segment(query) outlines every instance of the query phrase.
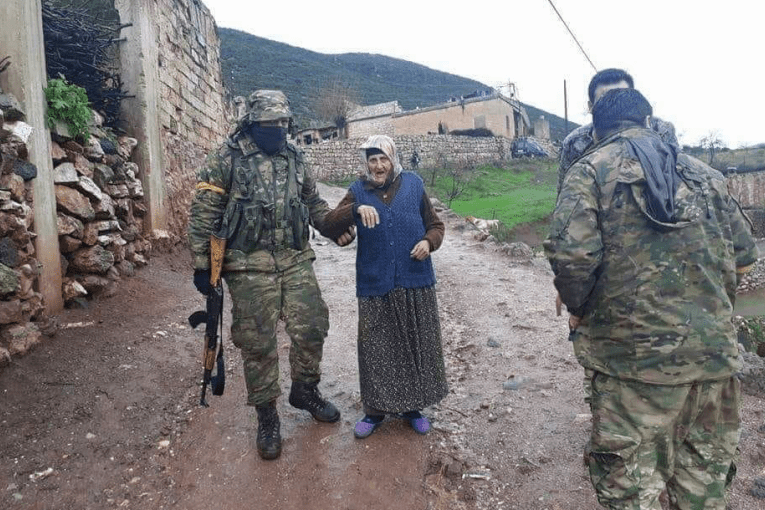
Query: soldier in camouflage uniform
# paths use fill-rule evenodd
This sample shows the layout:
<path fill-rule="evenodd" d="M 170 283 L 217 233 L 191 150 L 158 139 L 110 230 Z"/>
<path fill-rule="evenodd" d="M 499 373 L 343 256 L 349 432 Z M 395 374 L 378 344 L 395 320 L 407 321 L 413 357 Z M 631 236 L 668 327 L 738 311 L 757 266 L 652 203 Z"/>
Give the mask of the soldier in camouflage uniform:
<path fill-rule="evenodd" d="M 563 142 L 560 155 L 557 190 L 559 194 L 567 172 L 574 162 L 581 157 L 594 146 L 594 129 L 592 123 L 579 127 L 567 135 Z M 631 75 L 622 69 L 609 68 L 598 72 L 591 80 L 588 86 L 588 109 L 592 111 L 593 106 L 601 96 L 610 90 L 618 88 L 634 88 L 634 81 Z M 672 123 L 651 116 L 649 121 L 651 129 L 657 133 L 663 141 L 679 150 L 679 146 Z M 583 385 L 585 397 L 585 402 L 590 403 L 592 371 L 585 369 Z M 558 298 L 558 309 L 560 309 L 560 298 Z M 588 458 L 584 457 L 586 463 Z"/>
<path fill-rule="evenodd" d="M 749 221 L 728 191 L 723 175 L 692 157 L 678 153 L 653 131 L 643 127 L 652 108 L 639 92 L 631 88 L 608 91 L 592 108 L 597 145 L 571 167 L 560 191 L 545 249 L 555 275 L 554 283 L 571 314 L 575 353 L 580 364 L 593 371 L 591 408 L 593 417 L 589 471 L 599 502 L 608 509 L 660 510 L 659 495 L 666 488 L 672 509 L 726 509 L 726 490 L 735 472 L 733 468 L 740 431 L 740 386 L 733 374 L 741 369 L 736 333 L 731 320 L 738 279 L 758 259 Z"/>
<path fill-rule="evenodd" d="M 291 114 L 286 96 L 281 91 L 257 90 L 250 95 L 233 133 L 200 171 L 191 210 L 189 238 L 194 257 L 196 287 L 204 294 L 209 292 L 210 234 L 227 240 L 222 272 L 233 300 L 232 342 L 241 350 L 249 405 L 256 406 L 258 417 L 257 449 L 264 459 L 277 458 L 281 451 L 280 425 L 275 403 L 280 394 L 276 330 L 278 319 L 283 318 L 291 343 L 289 359 L 292 383 L 289 402 L 292 406 L 309 411 L 316 420 L 335 423 L 341 415 L 334 405 L 323 399 L 317 387 L 324 340 L 328 331 L 328 309 L 322 298 L 312 266 L 315 255 L 308 241 L 310 223 L 321 232 L 329 206 L 318 194 L 314 177 L 305 164 L 301 152 L 285 140 Z M 339 245 L 353 240 L 349 231 L 338 240 Z"/>

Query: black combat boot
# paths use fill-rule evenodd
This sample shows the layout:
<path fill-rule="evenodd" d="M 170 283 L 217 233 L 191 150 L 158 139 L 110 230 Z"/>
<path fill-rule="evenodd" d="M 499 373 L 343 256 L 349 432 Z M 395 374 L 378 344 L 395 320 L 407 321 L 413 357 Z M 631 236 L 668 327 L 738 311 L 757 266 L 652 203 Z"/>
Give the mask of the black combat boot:
<path fill-rule="evenodd" d="M 260 406 L 256 406 L 258 417 L 258 426 L 256 443 L 258 452 L 261 457 L 266 460 L 276 459 L 280 455 L 281 450 L 280 422 L 274 400 L 268 403 Z"/>
<path fill-rule="evenodd" d="M 340 412 L 333 404 L 323 399 L 317 386 L 319 382 L 307 383 L 293 380 L 289 400 L 290 406 L 309 411 L 316 420 L 324 422 L 337 422 L 340 418 Z"/>

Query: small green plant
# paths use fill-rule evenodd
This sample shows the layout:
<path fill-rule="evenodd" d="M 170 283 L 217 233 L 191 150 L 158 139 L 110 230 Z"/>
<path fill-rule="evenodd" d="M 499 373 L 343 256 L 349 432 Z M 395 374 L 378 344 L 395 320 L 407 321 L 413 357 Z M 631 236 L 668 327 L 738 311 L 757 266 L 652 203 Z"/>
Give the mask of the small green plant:
<path fill-rule="evenodd" d="M 45 94 L 48 105 L 47 121 L 49 127 L 53 128 L 56 122 L 64 122 L 74 137 L 82 137 L 86 142 L 89 138 L 88 124 L 92 119 L 92 114 L 85 89 L 74 84 L 69 84 L 63 76 L 59 78 L 49 80 L 48 85 L 45 90 Z"/>

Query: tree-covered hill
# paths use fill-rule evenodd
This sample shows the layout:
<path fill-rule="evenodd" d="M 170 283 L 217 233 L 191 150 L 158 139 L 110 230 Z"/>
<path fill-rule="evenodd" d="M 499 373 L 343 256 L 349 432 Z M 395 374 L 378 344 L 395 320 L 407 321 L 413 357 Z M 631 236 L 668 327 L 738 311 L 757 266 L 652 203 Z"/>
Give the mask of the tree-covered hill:
<path fill-rule="evenodd" d="M 486 90 L 491 88 L 477 81 L 438 71 L 407 61 L 375 54 L 352 53 L 340 54 L 323 54 L 258 37 L 235 29 L 219 28 L 221 43 L 221 62 L 224 82 L 231 95 L 245 95 L 256 88 L 271 88 L 283 90 L 290 99 L 295 113 L 301 125 L 316 117 L 315 110 L 321 92 L 333 83 L 339 83 L 355 91 L 358 104 L 367 105 L 396 100 L 406 110 L 443 103 L 453 96 L 467 95 L 478 90 Z M 552 139 L 562 139 L 564 135 L 564 119 L 529 105 L 525 105 L 532 120 L 542 114 L 550 121 Z M 569 121 L 569 130 L 577 126 Z"/>

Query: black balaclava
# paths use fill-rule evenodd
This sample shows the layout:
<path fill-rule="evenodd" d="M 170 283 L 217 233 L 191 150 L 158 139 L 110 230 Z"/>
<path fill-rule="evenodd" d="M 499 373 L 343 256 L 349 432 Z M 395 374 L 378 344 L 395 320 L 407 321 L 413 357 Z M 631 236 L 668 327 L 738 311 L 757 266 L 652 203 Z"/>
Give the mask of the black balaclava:
<path fill-rule="evenodd" d="M 270 156 L 275 154 L 286 147 L 287 129 L 282 127 L 263 127 L 256 123 L 252 123 L 248 130 L 250 136 L 260 149 Z"/>

